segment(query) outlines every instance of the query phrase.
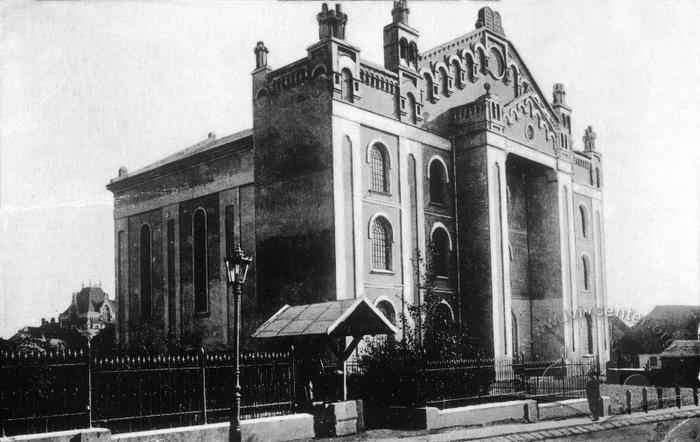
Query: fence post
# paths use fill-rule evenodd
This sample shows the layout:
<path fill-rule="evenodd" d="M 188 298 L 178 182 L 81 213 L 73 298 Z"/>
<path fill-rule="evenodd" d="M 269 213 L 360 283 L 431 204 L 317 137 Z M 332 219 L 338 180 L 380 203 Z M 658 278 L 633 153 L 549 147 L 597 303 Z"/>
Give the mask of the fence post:
<path fill-rule="evenodd" d="M 647 392 L 646 388 L 643 388 L 642 393 L 642 401 L 643 411 L 646 413 L 648 413 L 648 403 Z"/>
<path fill-rule="evenodd" d="M 207 401 L 206 386 L 206 382 L 205 351 L 203 347 L 200 347 L 200 361 L 202 380 L 202 391 L 203 409 L 203 413 L 204 423 L 206 424 L 208 423 L 207 410 Z"/>
<path fill-rule="evenodd" d="M 681 407 L 681 396 L 680 387 L 681 386 L 677 385 L 675 387 L 676 405 L 679 410 Z"/>
<path fill-rule="evenodd" d="M 628 389 L 626 392 L 626 410 L 627 414 L 631 414 L 631 393 Z"/>
<path fill-rule="evenodd" d="M 699 387 L 695 386 L 693 388 L 693 401 L 695 406 L 697 406 L 699 405 L 698 394 L 698 388 Z"/>
<path fill-rule="evenodd" d="M 658 401 L 658 409 L 660 409 L 664 408 L 663 401 L 663 393 L 661 388 L 658 388 L 656 389 Z"/>

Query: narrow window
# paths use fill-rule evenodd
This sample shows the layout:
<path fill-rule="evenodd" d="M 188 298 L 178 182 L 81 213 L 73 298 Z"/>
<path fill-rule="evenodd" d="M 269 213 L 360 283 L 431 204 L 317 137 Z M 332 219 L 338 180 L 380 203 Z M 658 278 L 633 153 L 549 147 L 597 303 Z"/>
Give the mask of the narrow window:
<path fill-rule="evenodd" d="M 597 166 L 596 169 L 596 187 L 600 188 L 600 170 Z"/>
<path fill-rule="evenodd" d="M 408 93 L 407 96 L 407 109 L 408 121 L 412 124 L 416 124 L 416 101 L 414 96 L 410 93 Z"/>
<path fill-rule="evenodd" d="M 587 218 L 586 211 L 583 205 L 579 205 L 580 217 L 580 222 L 581 234 L 583 238 L 587 238 L 588 236 L 588 231 Z"/>
<path fill-rule="evenodd" d="M 590 276 L 589 274 L 590 272 L 588 260 L 586 256 L 581 257 L 582 268 L 583 286 L 584 290 L 589 290 L 590 288 Z"/>
<path fill-rule="evenodd" d="M 402 37 L 399 43 L 399 56 L 403 64 L 407 64 L 408 58 L 409 58 L 408 53 L 408 47 L 407 40 L 403 38 Z"/>
<path fill-rule="evenodd" d="M 431 163 L 429 172 L 430 196 L 431 203 L 445 204 L 445 190 L 446 178 L 444 166 L 441 162 L 436 160 Z"/>
<path fill-rule="evenodd" d="M 450 91 L 449 90 L 449 78 L 447 73 L 444 69 L 440 69 L 440 78 L 442 93 L 443 95 L 448 96 Z"/>
<path fill-rule="evenodd" d="M 343 69 L 341 74 L 342 78 L 341 81 L 341 98 L 346 101 L 353 102 L 353 81 L 351 72 L 347 69 Z"/>
<path fill-rule="evenodd" d="M 379 144 L 375 144 L 371 149 L 370 157 L 371 165 L 370 190 L 389 193 L 388 167 L 386 155 L 388 155 L 384 147 Z"/>
<path fill-rule="evenodd" d="M 372 252 L 372 265 L 373 269 L 384 270 L 392 270 L 392 246 L 391 229 L 389 223 L 384 218 L 378 217 L 373 221 L 372 228 L 372 236 L 371 240 Z"/>
<path fill-rule="evenodd" d="M 140 286 L 141 296 L 140 300 L 141 312 L 141 316 L 142 320 L 150 320 L 152 316 L 152 233 L 150 224 L 145 224 L 141 227 L 140 234 Z"/>
<path fill-rule="evenodd" d="M 457 60 L 453 60 L 452 65 L 452 69 L 455 81 L 455 85 L 460 89 L 463 85 L 461 75 L 462 70 L 460 65 L 458 61 Z"/>
<path fill-rule="evenodd" d="M 194 287 L 195 309 L 196 313 L 208 312 L 208 287 L 207 264 L 207 224 L 206 214 L 203 209 L 199 208 L 194 212 L 193 219 L 193 279 Z"/>
<path fill-rule="evenodd" d="M 594 350 L 593 341 L 593 333 L 592 318 L 590 314 L 586 312 L 585 316 L 587 332 L 587 350 L 588 354 L 593 354 L 593 348 Z"/>
<path fill-rule="evenodd" d="M 167 221 L 167 256 L 168 306 L 168 322 L 171 336 L 174 335 L 176 329 L 175 327 L 177 307 L 176 303 L 175 262 L 175 221 L 171 219 Z"/>
<path fill-rule="evenodd" d="M 391 303 L 385 300 L 379 302 L 376 306 L 378 310 L 382 313 L 389 322 L 394 325 L 396 324 L 396 317 L 394 309 Z"/>
<path fill-rule="evenodd" d="M 446 231 L 442 228 L 437 228 L 433 233 L 431 238 L 433 245 L 433 255 L 434 271 L 437 276 L 445 277 L 449 277 L 449 266 L 450 262 L 449 255 L 449 237 Z"/>
<path fill-rule="evenodd" d="M 433 83 L 432 79 L 429 74 L 425 73 L 424 76 L 425 83 L 426 97 L 428 100 L 432 100 L 434 98 L 433 91 Z"/>

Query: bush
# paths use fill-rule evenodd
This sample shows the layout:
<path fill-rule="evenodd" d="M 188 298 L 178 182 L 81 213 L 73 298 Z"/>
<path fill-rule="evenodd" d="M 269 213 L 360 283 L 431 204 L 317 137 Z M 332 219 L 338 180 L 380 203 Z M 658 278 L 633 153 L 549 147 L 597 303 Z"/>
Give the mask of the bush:
<path fill-rule="evenodd" d="M 432 264 L 434 252 L 429 249 L 429 259 L 421 281 L 421 288 L 425 291 L 422 305 L 409 305 L 407 309 L 410 318 L 399 317 L 404 327 L 404 338 L 401 342 L 391 338 L 370 341 L 358 365 L 357 371 L 349 376 L 348 382 L 354 396 L 386 405 L 411 406 L 425 406 L 427 402 L 487 394 L 496 374 L 492 365 L 482 363 L 483 356 L 471 340 L 465 327 L 441 313 L 445 299 L 434 290 L 436 278 Z"/>

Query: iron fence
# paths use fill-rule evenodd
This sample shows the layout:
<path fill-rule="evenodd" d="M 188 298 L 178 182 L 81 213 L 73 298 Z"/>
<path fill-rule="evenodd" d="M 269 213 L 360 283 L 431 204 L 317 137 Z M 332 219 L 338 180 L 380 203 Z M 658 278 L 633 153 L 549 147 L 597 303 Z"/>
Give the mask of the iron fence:
<path fill-rule="evenodd" d="M 407 358 L 388 364 L 359 360 L 347 364 L 348 388 L 351 397 L 377 400 L 388 405 L 399 406 L 431 406 L 446 408 L 504 400 L 529 398 L 546 401 L 585 397 L 585 389 L 588 379 L 586 375 L 589 370 L 596 370 L 598 361 L 589 358 L 571 361 L 559 360 L 516 361 L 510 360 L 478 359 L 420 360 Z"/>
<path fill-rule="evenodd" d="M 12 352 L 0 352 L 0 401 L 2 409 L 2 433 L 8 435 L 53 431 L 94 426 L 107 427 L 115 433 L 228 421 L 233 397 L 233 353 L 229 352 L 144 355 L 123 354 L 100 357 L 91 356 L 84 350 L 35 354 Z M 292 352 L 280 353 L 245 353 L 241 355 L 242 418 L 289 414 L 294 408 L 295 376 Z"/>

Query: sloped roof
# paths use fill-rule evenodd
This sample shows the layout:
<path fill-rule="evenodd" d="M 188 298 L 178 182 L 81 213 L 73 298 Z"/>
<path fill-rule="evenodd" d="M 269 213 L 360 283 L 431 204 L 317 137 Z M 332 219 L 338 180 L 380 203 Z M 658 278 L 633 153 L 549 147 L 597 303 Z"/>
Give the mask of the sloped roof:
<path fill-rule="evenodd" d="M 101 306 L 107 297 L 106 293 L 99 287 L 84 287 L 76 296 L 76 302 L 78 310 L 78 313 L 98 312 Z"/>
<path fill-rule="evenodd" d="M 664 351 L 661 354 L 662 357 L 700 357 L 700 340 L 674 340 L 672 344 Z"/>
<path fill-rule="evenodd" d="M 363 297 L 358 299 L 341 300 L 296 306 L 285 305 L 267 321 L 258 328 L 252 335 L 256 338 L 274 338 L 308 336 L 358 336 L 382 334 L 393 334 L 399 332 L 381 312 Z"/>
<path fill-rule="evenodd" d="M 633 326 L 618 342 L 616 347 L 621 353 L 630 354 L 657 354 L 663 352 L 666 344 L 670 340 L 692 340 L 697 338 L 698 326 L 700 322 L 700 306 L 674 305 L 657 306 L 638 323 Z"/>

